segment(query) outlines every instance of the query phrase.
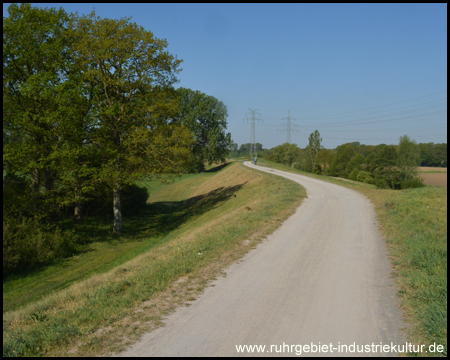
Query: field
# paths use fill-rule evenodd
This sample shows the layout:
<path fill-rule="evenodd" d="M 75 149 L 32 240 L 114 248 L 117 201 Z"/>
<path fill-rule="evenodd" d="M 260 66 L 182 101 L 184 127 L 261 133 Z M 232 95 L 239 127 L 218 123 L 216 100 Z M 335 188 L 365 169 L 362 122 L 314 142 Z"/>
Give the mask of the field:
<path fill-rule="evenodd" d="M 424 183 L 427 185 L 431 185 L 438 186 L 447 187 L 447 168 L 441 167 L 419 167 L 420 171 L 420 177 L 424 178 Z"/>
<path fill-rule="evenodd" d="M 431 185 L 438 186 L 447 187 L 447 173 L 420 173 L 419 176 L 423 178 L 426 185 Z"/>

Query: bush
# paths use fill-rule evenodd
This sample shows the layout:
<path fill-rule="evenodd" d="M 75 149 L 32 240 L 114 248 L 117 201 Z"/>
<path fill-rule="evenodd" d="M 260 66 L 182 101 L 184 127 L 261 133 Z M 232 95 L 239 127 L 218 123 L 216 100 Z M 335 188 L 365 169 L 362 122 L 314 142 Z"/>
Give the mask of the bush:
<path fill-rule="evenodd" d="M 351 180 L 359 181 L 361 180 L 357 180 L 358 174 L 359 173 L 358 169 L 355 169 L 350 172 L 352 173 L 350 173 L 348 178 Z"/>
<path fill-rule="evenodd" d="M 408 179 L 401 182 L 401 189 L 415 188 L 424 187 L 423 181 L 421 178 L 415 177 L 417 178 Z"/>
<path fill-rule="evenodd" d="M 390 188 L 387 181 L 385 179 L 377 177 L 377 178 L 374 179 L 374 183 L 378 188 L 383 189 L 388 189 Z"/>
<path fill-rule="evenodd" d="M 315 164 L 314 168 L 312 172 L 313 173 L 318 175 L 322 175 L 322 170 L 320 165 L 319 164 Z"/>
<path fill-rule="evenodd" d="M 374 181 L 373 177 L 371 173 L 366 171 L 359 171 L 356 180 L 358 181 L 370 184 L 373 184 L 374 182 Z"/>
<path fill-rule="evenodd" d="M 77 245 L 80 241 L 78 236 L 72 231 L 62 231 L 57 228 L 52 228 L 41 225 L 37 219 L 3 217 L 3 273 L 6 274 L 27 270 L 47 261 L 68 256 L 77 251 Z"/>

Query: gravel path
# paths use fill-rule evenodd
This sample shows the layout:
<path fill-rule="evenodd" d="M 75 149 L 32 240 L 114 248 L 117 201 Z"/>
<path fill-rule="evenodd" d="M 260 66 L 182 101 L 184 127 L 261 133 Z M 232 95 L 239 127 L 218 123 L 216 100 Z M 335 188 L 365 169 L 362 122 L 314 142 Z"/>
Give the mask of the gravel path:
<path fill-rule="evenodd" d="M 247 166 L 288 178 L 298 182 L 306 188 L 308 197 L 291 217 L 262 243 L 244 257 L 242 262 L 234 264 L 226 270 L 227 276 L 214 281 L 190 307 L 181 307 L 165 321 L 165 326 L 143 336 L 141 340 L 123 352 L 119 356 L 202 356 L 295 355 L 300 348 L 290 345 L 320 345 L 322 352 L 303 354 L 323 356 L 344 356 L 353 355 L 338 352 L 338 347 L 344 345 L 370 346 L 373 351 L 372 344 L 378 345 L 405 344 L 405 338 L 400 329 L 404 327 L 399 309 L 394 282 L 390 277 L 391 269 L 384 243 L 377 229 L 373 207 L 365 197 L 357 192 L 347 188 L 300 175 L 259 167 L 246 162 Z M 263 353 L 238 353 L 235 345 L 266 345 Z M 358 353 L 353 354 L 361 356 L 391 356 L 396 354 L 382 353 L 378 352 Z"/>

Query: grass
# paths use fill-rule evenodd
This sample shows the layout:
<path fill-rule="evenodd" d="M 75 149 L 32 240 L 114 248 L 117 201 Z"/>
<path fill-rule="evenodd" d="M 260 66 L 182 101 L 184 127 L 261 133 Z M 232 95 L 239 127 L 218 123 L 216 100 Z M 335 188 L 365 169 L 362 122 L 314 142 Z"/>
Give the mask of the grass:
<path fill-rule="evenodd" d="M 423 188 L 409 189 L 399 191 L 377 189 L 372 185 L 356 182 L 350 182 L 296 170 L 284 165 L 261 159 L 257 164 L 281 170 L 300 174 L 345 186 L 351 188 L 364 194 L 374 205 L 380 225 L 380 231 L 385 239 L 395 271 L 394 275 L 400 290 L 399 294 L 403 313 L 410 326 L 408 331 L 409 341 L 415 344 L 421 344 L 430 345 L 434 343 L 444 345 L 445 351 L 441 355 L 447 356 L 447 189 L 439 186 L 427 186 Z M 417 356 L 417 353 L 411 353 L 410 356 Z"/>
<path fill-rule="evenodd" d="M 448 171 L 442 171 L 431 170 L 427 171 L 419 171 L 419 173 L 445 173 Z"/>
<path fill-rule="evenodd" d="M 161 241 L 168 230 L 163 228 L 161 219 L 172 210 L 158 208 L 158 204 L 148 203 L 145 210 L 137 216 L 124 218 L 124 231 L 126 235 L 120 238 L 111 232 L 112 219 L 96 218 L 86 218 L 82 225 L 75 225 L 78 233 L 84 233 L 83 238 L 91 238 L 91 243 L 87 245 L 82 253 L 72 257 L 55 261 L 23 274 L 4 277 L 3 282 L 3 313 L 15 310 L 40 299 L 54 291 L 66 288 L 75 282 L 87 278 L 92 275 L 106 272 L 157 245 Z M 211 176 L 211 174 L 196 174 L 194 175 L 183 175 L 165 183 L 158 181 L 148 182 L 139 184 L 147 186 L 151 195 L 148 202 L 162 189 L 171 188 L 170 184 L 174 184 L 189 179 L 200 183 Z"/>
<path fill-rule="evenodd" d="M 240 258 L 293 213 L 306 194 L 301 186 L 286 179 L 249 169 L 237 162 L 215 171 L 185 177 L 176 183 L 164 186 L 148 184 L 159 188 L 150 195 L 147 212 L 126 222 L 130 235 L 113 241 L 99 242 L 92 245 L 93 250 L 20 279 L 11 279 L 4 287 L 4 295 L 12 309 L 3 313 L 3 350 L 5 356 L 52 356 L 71 355 L 78 356 L 103 355 L 120 350 L 137 339 L 139 335 L 161 325 L 161 319 L 178 305 L 188 305 L 207 284 L 209 280 L 221 275 L 224 267 Z M 16 309 L 12 301 L 15 297 L 29 304 Z M 38 287 L 41 292 L 38 300 L 33 297 Z"/>

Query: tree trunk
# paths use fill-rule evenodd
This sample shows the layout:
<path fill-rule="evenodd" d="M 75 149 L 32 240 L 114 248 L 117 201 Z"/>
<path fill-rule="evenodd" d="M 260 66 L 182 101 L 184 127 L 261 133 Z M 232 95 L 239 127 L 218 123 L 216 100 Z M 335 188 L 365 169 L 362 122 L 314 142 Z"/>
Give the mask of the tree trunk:
<path fill-rule="evenodd" d="M 122 224 L 121 203 L 121 192 L 120 190 L 117 186 L 114 190 L 113 206 L 114 216 L 114 225 L 113 232 L 115 233 L 122 234 Z"/>
<path fill-rule="evenodd" d="M 34 189 L 36 194 L 39 195 L 40 189 L 40 173 L 38 168 L 34 169 L 33 180 Z"/>
<path fill-rule="evenodd" d="M 82 205 L 81 203 L 77 203 L 75 206 L 74 213 L 74 219 L 77 221 L 82 221 L 83 219 L 82 209 Z"/>

